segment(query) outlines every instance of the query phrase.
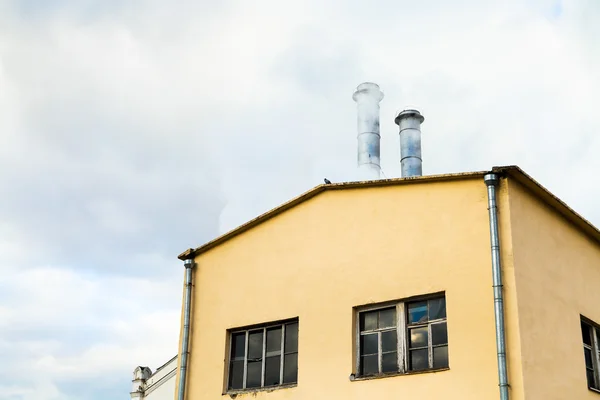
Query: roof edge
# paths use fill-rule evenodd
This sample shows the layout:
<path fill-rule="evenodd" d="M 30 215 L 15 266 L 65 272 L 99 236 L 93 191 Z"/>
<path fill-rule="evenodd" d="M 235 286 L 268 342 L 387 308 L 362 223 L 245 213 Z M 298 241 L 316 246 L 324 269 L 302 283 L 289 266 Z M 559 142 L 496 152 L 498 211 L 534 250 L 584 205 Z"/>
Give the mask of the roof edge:
<path fill-rule="evenodd" d="M 502 176 L 507 176 L 513 179 L 522 185 L 554 210 L 573 224 L 589 237 L 600 244 L 600 230 L 589 221 L 573 209 L 529 175 L 517 166 L 513 165 L 511 166 L 493 167 L 491 172 L 496 173 Z"/>
<path fill-rule="evenodd" d="M 389 186 L 401 184 L 412 184 L 429 182 L 459 180 L 464 179 L 473 179 L 482 177 L 490 171 L 478 171 L 474 172 L 468 172 L 397 178 L 363 181 L 357 181 L 325 184 L 321 184 L 286 202 L 258 216 L 235 228 L 196 248 L 190 248 L 181 253 L 178 257 L 181 260 L 192 259 L 198 255 L 244 232 L 305 201 L 327 190 L 334 190 L 353 189 L 383 186 Z M 499 168 L 514 168 L 512 167 L 496 167 Z"/>
<path fill-rule="evenodd" d="M 178 358 L 178 354 L 176 355 L 160 366 L 158 367 L 157 368 L 153 375 L 160 371 L 161 370 L 174 360 Z"/>

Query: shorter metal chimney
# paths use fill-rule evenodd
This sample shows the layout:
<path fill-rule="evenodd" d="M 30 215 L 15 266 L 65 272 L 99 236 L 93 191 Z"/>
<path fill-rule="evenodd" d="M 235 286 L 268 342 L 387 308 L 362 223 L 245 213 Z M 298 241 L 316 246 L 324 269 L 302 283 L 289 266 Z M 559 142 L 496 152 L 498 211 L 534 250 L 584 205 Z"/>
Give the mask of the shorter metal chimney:
<path fill-rule="evenodd" d="M 380 178 L 380 120 L 379 113 L 380 109 L 379 102 L 383 99 L 384 95 L 377 84 L 366 82 L 359 85 L 353 96 L 354 101 L 357 103 L 358 152 L 357 157 L 357 163 L 361 180 L 376 180 Z"/>
<path fill-rule="evenodd" d="M 401 155 L 401 163 L 402 177 L 422 176 L 421 133 L 420 126 L 424 121 L 424 117 L 416 110 L 404 110 L 395 118 L 395 122 L 399 127 Z"/>

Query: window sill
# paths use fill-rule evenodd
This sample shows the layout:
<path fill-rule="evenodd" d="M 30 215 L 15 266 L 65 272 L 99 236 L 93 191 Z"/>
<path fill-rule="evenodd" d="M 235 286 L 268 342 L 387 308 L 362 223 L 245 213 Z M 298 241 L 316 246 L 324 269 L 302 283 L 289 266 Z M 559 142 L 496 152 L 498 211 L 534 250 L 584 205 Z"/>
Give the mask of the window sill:
<path fill-rule="evenodd" d="M 287 383 L 289 384 L 284 384 L 276 386 L 272 386 L 256 388 L 242 389 L 227 390 L 226 392 L 222 393 L 223 396 L 228 395 L 234 398 L 240 395 L 259 392 L 270 392 L 282 389 L 286 389 L 296 387 L 298 383 Z"/>
<path fill-rule="evenodd" d="M 424 370 L 403 372 L 392 373 L 375 375 L 361 376 L 355 376 L 355 374 L 350 374 L 350 381 L 360 381 L 393 377 L 402 376 L 406 376 L 423 374 L 441 372 L 450 370 L 449 366 L 444 368 L 428 369 Z"/>
<path fill-rule="evenodd" d="M 596 393 L 600 394 L 600 389 L 599 389 L 592 387 L 588 387 L 589 390 Z"/>

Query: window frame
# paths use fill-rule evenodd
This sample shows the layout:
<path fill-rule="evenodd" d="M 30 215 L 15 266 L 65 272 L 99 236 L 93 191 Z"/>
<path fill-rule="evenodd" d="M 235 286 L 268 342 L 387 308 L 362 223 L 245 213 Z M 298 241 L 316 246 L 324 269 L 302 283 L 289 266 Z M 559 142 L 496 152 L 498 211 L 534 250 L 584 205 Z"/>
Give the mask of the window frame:
<path fill-rule="evenodd" d="M 355 321 L 354 327 L 355 335 L 354 345 L 355 359 L 355 367 L 351 379 L 367 379 L 380 377 L 420 373 L 424 373 L 449 369 L 449 362 L 447 367 L 433 367 L 433 348 L 446 346 L 449 347 L 449 343 L 434 346 L 432 343 L 431 326 L 435 324 L 446 323 L 447 328 L 447 308 L 446 311 L 446 317 L 428 321 L 424 323 L 419 323 L 409 324 L 407 319 L 408 305 L 417 302 L 433 300 L 443 298 L 447 306 L 446 296 L 445 291 L 431 294 L 418 296 L 397 300 L 355 307 L 354 309 Z M 361 369 L 361 347 L 360 342 L 362 334 L 360 324 L 361 314 L 385 309 L 395 307 L 396 311 L 397 355 L 398 371 L 390 372 L 382 372 L 382 362 L 383 352 L 381 348 L 381 332 L 389 330 L 388 328 L 380 328 L 373 330 L 365 331 L 371 333 L 379 332 L 378 339 L 378 373 L 364 375 L 360 373 Z M 409 370 L 409 353 L 408 334 L 410 328 L 421 327 L 428 326 L 428 368 L 417 370 Z"/>
<path fill-rule="evenodd" d="M 398 364 L 404 364 L 406 348 L 405 332 L 401 332 L 399 327 L 404 317 L 404 310 L 402 306 L 402 302 L 398 302 L 394 301 L 356 308 L 356 322 L 355 326 L 356 332 L 355 350 L 356 354 L 356 369 L 355 376 L 360 377 L 369 377 L 373 376 L 397 374 L 399 372 L 382 372 L 382 362 L 383 354 L 381 342 L 381 332 L 392 330 L 388 328 L 378 328 L 374 330 L 364 331 L 370 334 L 374 333 L 378 334 L 378 374 L 364 375 L 360 374 L 361 362 L 361 351 L 360 340 L 363 333 L 360 328 L 360 314 L 372 311 L 377 311 L 390 308 L 395 307 L 396 311 L 396 323 L 395 327 L 397 338 L 397 356 Z M 403 371 L 404 366 L 398 368 Z"/>
<path fill-rule="evenodd" d="M 284 383 L 284 372 L 285 356 L 291 354 L 299 354 L 299 317 L 248 326 L 228 329 L 226 333 L 227 337 L 226 355 L 225 359 L 224 394 L 267 390 L 271 390 L 283 387 L 297 386 L 297 374 L 295 381 Z M 267 346 L 267 331 L 273 328 L 281 328 L 281 346 L 278 354 L 280 358 L 279 373 L 279 383 L 275 385 L 265 385 L 266 372 Z M 261 386 L 247 388 L 247 372 L 249 359 L 248 355 L 249 347 L 249 337 L 251 332 L 262 331 L 263 338 L 262 343 L 261 368 Z M 232 358 L 233 342 L 233 336 L 240 333 L 244 333 L 244 348 L 242 388 L 230 388 L 230 378 L 231 366 L 234 359 Z M 286 327 L 292 324 L 298 324 L 296 351 L 290 352 L 286 352 L 285 347 Z"/>
<path fill-rule="evenodd" d="M 589 390 L 600 393 L 600 325 L 581 315 L 581 325 L 586 324 L 590 331 L 590 337 L 591 345 L 587 345 L 581 337 L 583 348 L 591 351 L 594 382 L 594 386 L 590 386 L 587 381 L 587 372 L 588 368 L 585 364 L 585 349 L 584 352 L 584 365 L 586 372 L 586 384 Z"/>

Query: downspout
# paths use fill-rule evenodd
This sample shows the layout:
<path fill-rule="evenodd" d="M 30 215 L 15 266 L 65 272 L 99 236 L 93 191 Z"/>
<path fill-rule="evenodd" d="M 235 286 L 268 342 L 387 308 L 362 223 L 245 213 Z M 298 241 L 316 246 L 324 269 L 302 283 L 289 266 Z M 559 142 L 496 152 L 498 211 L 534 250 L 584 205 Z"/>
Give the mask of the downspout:
<path fill-rule="evenodd" d="M 496 192 L 499 182 L 498 174 L 490 173 L 484 176 L 484 181 L 487 187 L 490 234 L 493 281 L 494 303 L 497 355 L 499 387 L 501 400 L 509 400 L 506 354 L 505 333 L 502 275 L 498 222 L 498 210 L 496 198 Z"/>
<path fill-rule="evenodd" d="M 185 287 L 184 310 L 183 335 L 182 339 L 181 352 L 180 373 L 180 377 L 177 400 L 185 400 L 185 393 L 187 373 L 188 348 L 189 344 L 190 317 L 192 286 L 192 271 L 194 264 L 193 260 L 187 258 L 184 263 L 186 273 L 185 276 Z"/>

